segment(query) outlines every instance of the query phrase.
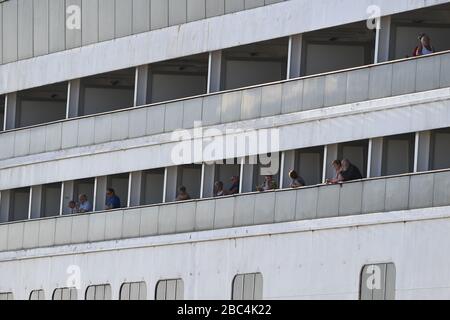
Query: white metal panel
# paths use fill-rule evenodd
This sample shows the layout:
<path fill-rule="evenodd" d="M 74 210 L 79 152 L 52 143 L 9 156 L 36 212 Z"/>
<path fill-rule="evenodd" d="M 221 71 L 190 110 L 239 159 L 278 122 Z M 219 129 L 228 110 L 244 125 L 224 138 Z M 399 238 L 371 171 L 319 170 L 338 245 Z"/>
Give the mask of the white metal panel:
<path fill-rule="evenodd" d="M 65 50 L 66 46 L 65 37 L 66 39 L 65 31 L 66 21 L 65 4 L 65 0 L 49 0 L 49 52 L 53 53 L 54 52 Z"/>
<path fill-rule="evenodd" d="M 38 56 L 46 54 L 49 52 L 49 35 L 48 4 L 48 0 L 34 0 L 33 3 L 33 34 L 34 52 L 34 56 Z"/>
<path fill-rule="evenodd" d="M 303 87 L 304 81 L 292 81 L 283 84 L 282 99 L 282 113 L 296 112 L 301 110 L 303 94 Z"/>
<path fill-rule="evenodd" d="M 82 45 L 88 45 L 99 41 L 99 4 L 98 0 L 83 0 L 81 8 L 82 8 Z"/>
<path fill-rule="evenodd" d="M 121 37 L 127 36 L 132 34 L 133 24 L 132 20 L 133 18 L 133 0 L 115 0 L 116 4 L 115 27 L 115 34 L 116 38 Z"/>
<path fill-rule="evenodd" d="M 99 41 L 112 40 L 115 36 L 115 1 L 111 0 L 99 0 Z"/>
<path fill-rule="evenodd" d="M 0 5 L 0 63 L 3 63 L 3 7 L 4 6 Z M 2 125 L 1 123 L 0 125 Z"/>
<path fill-rule="evenodd" d="M 123 220 L 123 225 L 122 236 L 126 238 L 138 237 L 140 233 L 140 227 L 141 221 L 142 209 L 133 209 L 127 211 L 125 215 L 124 213 Z"/>
<path fill-rule="evenodd" d="M 262 88 L 258 87 L 250 89 L 243 91 L 242 96 L 241 116 L 240 119 L 243 120 L 258 118 L 261 114 L 261 110 Z"/>
<path fill-rule="evenodd" d="M 187 0 L 168 0 L 169 4 L 169 26 L 181 24 L 186 22 L 187 18 Z"/>
<path fill-rule="evenodd" d="M 163 28 L 168 26 L 169 24 L 169 1 L 165 0 L 151 0 L 151 30 Z"/>
<path fill-rule="evenodd" d="M 264 5 L 264 0 L 245 0 L 245 9 L 249 9 L 259 7 Z"/>
<path fill-rule="evenodd" d="M 33 1 L 25 0 L 18 0 L 18 59 L 24 59 L 29 58 L 33 56 Z"/>
<path fill-rule="evenodd" d="M 231 13 L 243 10 L 244 8 L 244 0 L 225 0 L 225 13 Z"/>
<path fill-rule="evenodd" d="M 133 0 L 133 33 L 137 33 L 144 32 L 150 30 L 150 0 Z"/>
<path fill-rule="evenodd" d="M 282 100 L 282 84 L 277 84 L 279 85 L 266 86 L 262 88 L 261 114 L 261 117 L 266 117 L 275 115 L 280 114 L 281 110 L 281 105 L 280 101 Z"/>
<path fill-rule="evenodd" d="M 187 22 L 203 19 L 206 17 L 206 2 L 208 2 L 211 0 L 187 0 Z"/>
<path fill-rule="evenodd" d="M 3 10 L 2 9 L 3 19 L 3 63 L 11 62 L 16 60 L 18 56 L 18 0 L 13 0 L 11 1 L 7 1 L 2 4 Z"/>
<path fill-rule="evenodd" d="M 206 17 L 211 17 L 221 15 L 225 13 L 225 1 L 223 0 L 207 0 L 206 3 Z"/>
<path fill-rule="evenodd" d="M 69 17 L 71 22 L 80 23 L 80 21 L 72 20 L 77 18 L 77 13 L 81 14 L 81 25 L 79 25 L 80 29 L 74 26 L 70 28 L 65 27 L 66 43 L 66 49 L 70 49 L 82 46 L 82 31 L 85 25 L 83 14 L 83 10 L 82 6 L 83 4 L 82 0 L 66 0 L 65 3 L 66 11 L 65 15 L 67 20 Z M 93 17 L 88 17 L 90 21 Z M 112 2 L 111 0 L 108 1 Z"/>
<path fill-rule="evenodd" d="M 195 231 L 195 227 L 196 203 L 194 202 L 193 202 L 177 206 L 176 228 L 176 233 L 191 232 Z"/>

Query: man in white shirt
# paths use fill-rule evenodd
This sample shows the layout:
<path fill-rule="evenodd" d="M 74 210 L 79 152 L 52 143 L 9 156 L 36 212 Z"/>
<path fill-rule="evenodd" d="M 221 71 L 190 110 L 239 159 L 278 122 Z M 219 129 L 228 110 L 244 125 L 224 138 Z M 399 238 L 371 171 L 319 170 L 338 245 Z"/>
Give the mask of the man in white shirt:
<path fill-rule="evenodd" d="M 83 194 L 79 196 L 79 207 L 78 209 L 79 213 L 85 213 L 93 211 L 91 210 L 93 209 L 91 204 L 88 200 L 86 195 L 84 194 Z"/>

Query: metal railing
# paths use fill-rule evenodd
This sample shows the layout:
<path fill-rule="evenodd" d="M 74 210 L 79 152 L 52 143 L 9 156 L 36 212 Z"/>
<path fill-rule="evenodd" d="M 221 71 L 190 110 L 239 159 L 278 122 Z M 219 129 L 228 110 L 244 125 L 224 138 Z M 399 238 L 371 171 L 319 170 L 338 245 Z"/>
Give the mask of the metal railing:
<path fill-rule="evenodd" d="M 437 89 L 450 87 L 450 50 L 426 56 L 404 59 L 373 65 L 365 66 L 295 79 L 254 86 L 148 105 L 75 118 L 24 128 L 10 130 L 0 134 L 0 160 L 103 143 L 171 132 L 177 129 L 190 129 L 194 127 L 194 121 L 201 121 L 204 126 L 209 126 L 316 109 Z"/>
<path fill-rule="evenodd" d="M 334 185 L 321 185 L 297 189 L 281 190 L 270 192 L 242 194 L 234 196 L 146 206 L 89 214 L 71 215 L 17 222 L 0 224 L 0 251 L 12 251 L 54 246 L 124 239 L 229 228 L 355 215 L 446 206 L 450 206 L 450 169 L 420 173 L 369 179 Z"/>

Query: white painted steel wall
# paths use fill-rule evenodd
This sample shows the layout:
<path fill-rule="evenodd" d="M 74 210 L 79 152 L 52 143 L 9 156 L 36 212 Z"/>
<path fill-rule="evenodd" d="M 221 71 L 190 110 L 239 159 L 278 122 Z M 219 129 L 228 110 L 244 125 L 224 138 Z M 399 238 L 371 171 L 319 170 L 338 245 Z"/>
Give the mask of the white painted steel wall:
<path fill-rule="evenodd" d="M 147 285 L 147 297 L 153 300 L 155 286 L 159 280 L 182 278 L 185 286 L 184 299 L 230 299 L 233 278 L 236 274 L 261 272 L 264 279 L 263 299 L 358 299 L 361 270 L 365 264 L 394 263 L 396 267 L 396 299 L 450 299 L 450 275 L 447 271 L 450 264 L 450 259 L 441 253 L 450 250 L 450 207 L 443 207 L 351 217 L 345 217 L 193 233 L 82 245 L 57 247 L 0 254 L 0 292 L 14 292 L 15 299 L 27 299 L 31 291 L 43 288 L 48 299 L 55 288 L 66 286 L 68 266 L 80 266 L 82 291 L 77 295 L 82 300 L 87 285 L 109 283 L 112 287 L 112 299 L 118 299 L 121 283 L 133 281 L 145 281 Z"/>
<path fill-rule="evenodd" d="M 4 30 L 3 38 L 0 31 L 0 64 L 6 63 L 73 48 L 149 31 L 240 11 L 280 2 L 286 0 L 49 0 L 9 0 L 5 2 L 0 1 L 0 30 L 3 26 Z M 80 28 L 66 28 L 65 20 L 74 17 L 73 5 L 80 7 Z"/>

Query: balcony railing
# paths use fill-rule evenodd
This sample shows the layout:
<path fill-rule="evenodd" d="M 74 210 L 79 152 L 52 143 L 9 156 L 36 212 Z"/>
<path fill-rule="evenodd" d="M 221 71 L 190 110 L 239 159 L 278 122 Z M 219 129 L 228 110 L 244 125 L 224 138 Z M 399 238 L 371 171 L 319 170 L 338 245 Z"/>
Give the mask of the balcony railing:
<path fill-rule="evenodd" d="M 77 118 L 64 120 L 48 124 L 7 131 L 0 134 L 0 160 L 103 143 L 171 132 L 176 129 L 189 129 L 194 127 L 194 121 L 201 121 L 204 126 L 214 125 L 310 110 L 431 90 L 450 87 L 450 50 L 428 56 L 406 59 L 290 80 L 200 96 Z"/>
<path fill-rule="evenodd" d="M 244 194 L 236 196 L 141 207 L 89 214 L 64 216 L 4 224 L 0 224 L 0 251 L 12 251 L 54 246 L 85 243 L 192 232 L 297 221 L 406 210 L 446 206 L 450 206 L 450 170 L 430 172 L 371 179 L 336 185 L 323 185 L 292 190 L 283 190 L 271 192 Z"/>

